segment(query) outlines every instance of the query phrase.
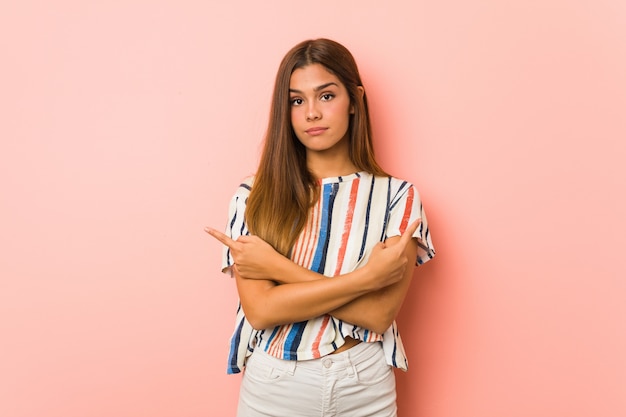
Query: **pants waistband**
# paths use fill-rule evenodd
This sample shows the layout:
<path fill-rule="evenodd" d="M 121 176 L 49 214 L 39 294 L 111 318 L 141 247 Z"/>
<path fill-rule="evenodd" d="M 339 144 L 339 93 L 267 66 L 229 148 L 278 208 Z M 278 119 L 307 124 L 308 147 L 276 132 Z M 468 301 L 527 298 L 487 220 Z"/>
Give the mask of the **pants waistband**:
<path fill-rule="evenodd" d="M 293 375 L 297 367 L 320 372 L 331 372 L 340 371 L 353 368 L 357 364 L 372 358 L 379 350 L 382 354 L 382 344 L 379 342 L 361 342 L 353 347 L 340 353 L 328 355 L 320 358 L 307 360 L 284 360 L 270 355 L 261 349 L 255 349 L 252 355 L 253 360 L 259 360 L 280 369 Z"/>

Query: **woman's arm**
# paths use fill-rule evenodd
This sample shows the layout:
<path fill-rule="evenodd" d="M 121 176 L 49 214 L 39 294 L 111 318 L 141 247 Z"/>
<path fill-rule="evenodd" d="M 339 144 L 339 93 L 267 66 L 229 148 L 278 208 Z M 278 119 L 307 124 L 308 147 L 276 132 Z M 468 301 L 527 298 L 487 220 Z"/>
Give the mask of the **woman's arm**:
<path fill-rule="evenodd" d="M 408 263 L 405 269 L 402 279 L 398 282 L 376 291 L 370 292 L 330 312 L 329 314 L 345 322 L 357 325 L 375 332 L 381 334 L 389 328 L 399 312 L 409 288 L 415 268 L 414 261 Z M 417 256 L 417 239 L 413 238 L 406 246 L 404 253 L 408 260 L 415 260 Z M 396 236 L 386 240 L 385 245 L 390 246 L 398 244 L 400 237 Z"/>
<path fill-rule="evenodd" d="M 237 262 L 236 266 L 240 279 L 264 279 L 281 284 L 290 284 L 308 282 L 319 280 L 327 280 L 327 277 L 303 267 L 276 252 L 271 246 L 256 236 L 243 236 L 236 241 L 241 244 L 234 251 L 234 257 Z M 332 311 L 328 310 L 321 312 L 330 314 L 341 320 L 376 332 L 380 334 L 387 330 L 397 315 L 403 302 L 409 287 L 414 269 L 413 265 L 407 265 L 403 277 L 399 282 L 375 291 L 369 292 L 351 301 Z M 405 247 L 405 255 L 408 260 L 416 259 L 417 253 L 417 239 L 412 239 Z M 385 240 L 385 246 L 392 246 L 399 243 L 400 237 L 396 236 Z"/>
<path fill-rule="evenodd" d="M 380 244 L 375 247 L 367 264 L 361 268 L 349 273 L 330 279 L 298 265 L 277 253 L 268 245 L 264 247 L 253 237 L 243 237 L 235 241 L 223 234 L 212 229 L 207 229 L 208 233 L 231 248 L 236 263 L 233 269 L 236 279 L 241 302 L 248 319 L 254 328 L 266 328 L 278 325 L 306 320 L 335 310 L 366 294 L 385 288 L 375 299 L 388 301 L 385 305 L 389 304 L 398 297 L 399 290 L 389 286 L 405 282 L 397 288 L 407 288 L 411 276 L 406 272 L 408 261 L 406 248 L 415 246 L 414 239 L 410 238 L 420 223 L 415 222 L 406 231 L 402 237 L 397 237 L 391 245 Z M 371 320 L 355 323 L 356 319 L 364 315 L 360 312 L 366 305 L 371 309 L 371 299 L 362 299 L 353 307 L 339 310 L 339 318 L 358 325 L 369 324 Z M 281 285 L 271 279 L 270 275 L 297 277 L 298 281 L 294 279 Z M 249 268 L 251 256 L 258 256 L 263 266 L 255 269 Z M 370 318 L 383 318 L 389 315 L 372 312 L 364 316 Z M 244 245 L 250 246 L 251 241 L 256 244 L 257 250 L 245 251 Z M 241 270 L 251 274 L 256 273 L 255 279 L 248 279 Z M 379 331 L 385 321 L 379 321 L 374 326 Z M 402 291 L 402 299 L 407 291 Z M 242 256 L 246 251 L 249 256 Z M 389 294 L 397 295 L 390 298 Z M 395 311 L 399 308 L 400 300 Z"/>
<path fill-rule="evenodd" d="M 271 246 L 256 236 L 245 236 L 237 240 L 240 244 L 234 256 L 237 263 L 237 268 L 241 279 L 266 279 L 281 284 L 290 284 L 322 280 L 328 280 L 326 276 L 312 271 L 297 264 L 276 252 Z M 387 330 L 397 315 L 408 291 L 414 270 L 414 265 L 407 265 L 403 277 L 399 282 L 375 291 L 369 292 L 351 301 L 332 311 L 327 310 L 322 313 L 327 313 L 341 320 L 376 332 L 380 334 Z M 405 255 L 408 260 L 416 259 L 417 253 L 417 240 L 412 238 L 405 248 Z M 386 240 L 385 245 L 389 247 L 399 243 L 400 237 L 396 236 Z"/>

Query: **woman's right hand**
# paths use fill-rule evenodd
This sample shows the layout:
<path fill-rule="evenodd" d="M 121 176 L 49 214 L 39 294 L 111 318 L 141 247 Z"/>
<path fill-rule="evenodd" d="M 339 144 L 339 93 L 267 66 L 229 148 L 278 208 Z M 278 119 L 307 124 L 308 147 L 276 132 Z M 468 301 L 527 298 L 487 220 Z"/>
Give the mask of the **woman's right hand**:
<path fill-rule="evenodd" d="M 390 244 L 379 242 L 373 249 L 368 261 L 364 267 L 368 269 L 368 281 L 367 285 L 372 286 L 371 290 L 377 290 L 399 282 L 404 277 L 404 273 L 409 261 L 405 254 L 405 250 L 413 235 L 421 223 L 421 218 L 412 223 L 395 243 Z"/>
<path fill-rule="evenodd" d="M 210 235 L 225 245 L 229 247 L 234 261 L 234 267 L 242 278 L 253 279 L 273 279 L 272 275 L 275 271 L 277 263 L 283 261 L 284 257 L 280 254 L 269 244 L 257 236 L 240 236 L 236 241 L 224 234 L 214 229 L 206 227 L 205 231 Z"/>

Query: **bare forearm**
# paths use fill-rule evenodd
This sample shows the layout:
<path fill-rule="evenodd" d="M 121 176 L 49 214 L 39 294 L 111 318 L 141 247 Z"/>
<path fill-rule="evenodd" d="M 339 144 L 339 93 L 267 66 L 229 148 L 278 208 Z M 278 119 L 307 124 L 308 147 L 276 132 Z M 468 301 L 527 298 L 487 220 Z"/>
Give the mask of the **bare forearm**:
<path fill-rule="evenodd" d="M 361 296 L 328 313 L 329 314 L 347 323 L 353 324 L 363 328 L 368 329 L 380 334 L 384 333 L 389 327 L 398 314 L 405 297 L 408 288 L 406 284 L 410 284 L 410 278 L 402 282 Z"/>
<path fill-rule="evenodd" d="M 324 275 L 313 271 L 304 267 L 279 254 L 280 258 L 275 259 L 272 264 L 272 268 L 271 279 L 280 284 L 291 284 L 315 281 L 329 278 Z"/>
<path fill-rule="evenodd" d="M 341 305 L 333 310 L 320 311 L 320 315 L 327 313 L 343 321 L 381 333 L 384 332 L 395 316 L 388 306 L 396 303 L 396 295 L 398 284 L 362 295 Z M 302 267 L 286 258 L 273 264 L 273 277 L 279 284 L 294 284 L 315 281 L 321 279 L 328 280 L 325 276 Z M 339 280 L 343 277 L 334 277 L 333 280 Z"/>
<path fill-rule="evenodd" d="M 333 310 L 322 311 L 341 320 L 382 334 L 391 324 L 399 312 L 409 287 L 414 268 L 407 266 L 403 279 L 397 283 L 375 291 L 367 293 L 349 301 Z M 276 281 L 282 284 L 288 284 L 309 282 L 321 279 L 328 280 L 327 277 L 309 270 L 284 257 L 273 264 L 273 275 Z M 417 250 L 417 242 L 414 240 L 406 246 L 405 252 L 408 259 L 415 259 Z M 393 245 L 398 237 L 389 239 L 388 243 Z M 343 279 L 340 275 L 331 280 Z"/>
<path fill-rule="evenodd" d="M 410 286 L 414 270 L 414 265 L 408 265 L 401 281 L 373 292 L 370 292 L 330 312 L 331 315 L 341 320 L 376 332 L 380 334 L 384 333 L 389 327 L 395 319 L 402 305 Z M 415 259 L 417 254 L 417 242 L 414 238 L 407 246 L 405 250 L 405 254 L 408 259 Z M 398 238 L 391 238 L 391 243 Z"/>
<path fill-rule="evenodd" d="M 364 271 L 356 271 L 344 276 L 340 279 L 321 279 L 297 283 L 278 285 L 273 282 L 265 280 L 251 280 L 237 276 L 238 290 L 244 311 L 251 324 L 256 328 L 269 328 L 279 325 L 307 320 L 320 316 L 336 309 L 365 294 L 374 288 L 362 285 Z"/>
<path fill-rule="evenodd" d="M 212 233 L 231 248 L 235 261 L 234 269 L 237 279 L 238 289 L 243 308 L 250 322 L 255 328 L 264 328 L 311 319 L 335 310 L 368 293 L 376 291 L 410 279 L 410 272 L 407 279 L 408 261 L 415 258 L 416 242 L 411 237 L 420 222 L 414 222 L 401 237 L 391 238 L 385 244 L 381 243 L 374 246 L 365 265 L 351 272 L 329 279 L 296 264 L 272 250 L 267 244 L 255 237 L 248 237 L 235 242 L 227 237 Z M 394 317 L 406 291 L 402 285 L 392 291 L 393 296 L 385 297 L 384 309 L 380 310 L 385 318 L 390 314 Z M 380 308 L 379 303 L 367 303 L 365 299 L 351 309 L 337 312 L 343 317 L 349 318 L 357 315 L 359 310 L 368 307 L 372 317 L 382 317 L 371 310 Z M 259 253 L 246 250 L 246 246 L 254 245 L 263 249 L 266 256 L 258 257 Z M 412 257 L 407 258 L 407 248 L 411 248 Z M 373 326 L 376 330 L 381 327 Z"/>

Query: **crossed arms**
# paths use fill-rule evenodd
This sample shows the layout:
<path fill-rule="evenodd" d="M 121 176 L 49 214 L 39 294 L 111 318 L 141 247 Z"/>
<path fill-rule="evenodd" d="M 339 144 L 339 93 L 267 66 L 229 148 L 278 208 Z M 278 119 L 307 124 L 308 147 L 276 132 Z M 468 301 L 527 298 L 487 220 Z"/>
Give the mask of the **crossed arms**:
<path fill-rule="evenodd" d="M 367 263 L 354 271 L 333 277 L 332 279 L 303 267 L 277 252 L 267 243 L 256 236 L 242 236 L 235 240 L 212 228 L 204 229 L 208 234 L 230 248 L 234 261 L 233 270 L 242 307 L 249 322 L 257 330 L 311 319 L 324 314 L 329 314 L 341 320 L 381 334 L 387 330 L 398 313 L 409 288 L 417 254 L 417 240 L 412 236 L 419 226 L 421 220 L 416 220 L 399 236 L 390 237 L 383 243 L 379 243 L 374 247 Z"/>

